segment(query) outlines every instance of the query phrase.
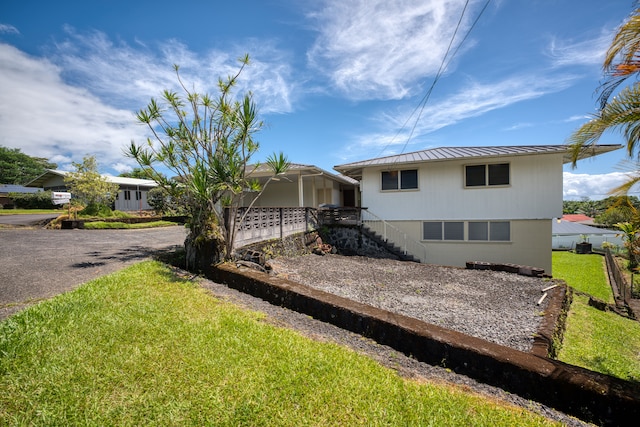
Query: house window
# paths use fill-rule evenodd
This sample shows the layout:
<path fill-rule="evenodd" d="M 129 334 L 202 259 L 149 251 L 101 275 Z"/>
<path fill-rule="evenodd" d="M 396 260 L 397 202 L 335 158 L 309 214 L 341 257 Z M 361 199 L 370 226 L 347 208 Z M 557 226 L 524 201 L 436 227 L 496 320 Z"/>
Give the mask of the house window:
<path fill-rule="evenodd" d="M 510 185 L 510 167 L 509 163 L 500 163 L 500 164 L 466 165 L 465 168 L 465 187 L 471 187 L 495 186 Z"/>
<path fill-rule="evenodd" d="M 142 195 L 141 191 L 137 191 L 135 192 L 136 196 L 136 200 L 140 200 L 142 199 Z"/>
<path fill-rule="evenodd" d="M 468 223 L 468 240 L 473 241 L 510 241 L 510 222 L 494 221 L 489 222 L 485 221 L 474 221 Z"/>
<path fill-rule="evenodd" d="M 442 222 L 423 222 L 423 240 L 442 240 Z"/>
<path fill-rule="evenodd" d="M 458 240 L 456 241 L 464 240 L 464 222 L 450 221 L 442 222 L 442 221 L 435 222 L 423 222 L 423 239 L 426 240 Z"/>
<path fill-rule="evenodd" d="M 510 223 L 505 221 L 505 222 L 489 222 L 490 228 L 490 241 L 510 241 Z"/>
<path fill-rule="evenodd" d="M 123 191 L 124 195 L 124 200 L 131 200 L 131 194 L 130 190 L 125 190 Z"/>
<path fill-rule="evenodd" d="M 510 241 L 510 221 L 470 221 L 466 222 L 467 236 L 465 240 L 465 221 L 430 221 L 428 222 L 423 222 L 423 240 L 465 241 Z"/>
<path fill-rule="evenodd" d="M 488 229 L 488 222 L 468 222 L 468 239 L 471 241 L 477 240 L 484 241 L 488 240 L 489 236 Z"/>
<path fill-rule="evenodd" d="M 382 171 L 381 175 L 382 183 L 382 190 L 401 190 L 418 189 L 418 173 L 417 169 L 411 169 L 409 170 L 402 170 Z"/>

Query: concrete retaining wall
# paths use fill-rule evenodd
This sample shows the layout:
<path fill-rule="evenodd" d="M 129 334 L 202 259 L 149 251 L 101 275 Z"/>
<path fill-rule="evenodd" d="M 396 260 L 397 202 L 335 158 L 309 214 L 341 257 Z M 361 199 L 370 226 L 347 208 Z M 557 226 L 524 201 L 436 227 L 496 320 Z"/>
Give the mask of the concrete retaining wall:
<path fill-rule="evenodd" d="M 208 276 L 214 280 L 272 303 L 307 314 L 315 318 L 363 335 L 429 364 L 445 366 L 456 372 L 550 406 L 594 424 L 610 426 L 622 425 L 631 420 L 640 418 L 640 384 L 626 381 L 570 365 L 532 353 L 526 353 L 407 317 L 376 308 L 260 272 L 225 264 L 209 272 Z"/>

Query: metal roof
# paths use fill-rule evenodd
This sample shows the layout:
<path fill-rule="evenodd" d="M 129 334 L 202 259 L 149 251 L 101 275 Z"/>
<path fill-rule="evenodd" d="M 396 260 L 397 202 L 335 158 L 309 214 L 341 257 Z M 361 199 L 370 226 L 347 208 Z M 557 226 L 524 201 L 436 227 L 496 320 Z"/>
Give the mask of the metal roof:
<path fill-rule="evenodd" d="M 333 173 L 325 170 L 314 165 L 299 164 L 295 163 L 290 163 L 287 171 L 284 175 L 296 176 L 300 175 L 307 176 L 321 175 L 345 184 L 352 185 L 359 185 L 359 182 L 348 176 Z M 246 169 L 249 173 L 248 177 L 264 178 L 272 175 L 272 172 L 268 164 L 264 163 L 260 163 L 257 167 L 254 165 L 247 165 Z"/>
<path fill-rule="evenodd" d="M 120 185 L 134 186 L 153 187 L 158 185 L 155 181 L 151 180 L 125 177 L 118 177 L 107 175 L 101 175 L 111 182 Z M 37 178 L 26 184 L 29 187 L 43 187 L 43 183 L 47 181 L 52 175 L 55 175 L 63 177 L 67 175 L 67 171 L 48 169 L 46 172 Z"/>
<path fill-rule="evenodd" d="M 570 146 L 566 145 L 536 145 L 534 146 L 489 146 L 467 147 L 442 147 L 371 159 L 335 166 L 334 169 L 346 175 L 353 177 L 361 177 L 362 168 L 380 166 L 397 165 L 439 161 L 473 159 L 489 157 L 520 156 L 559 153 L 563 154 L 563 163 L 571 162 Z M 588 147 L 580 155 L 579 160 L 622 148 L 618 143 L 609 145 L 596 145 Z"/>
<path fill-rule="evenodd" d="M 558 224 L 557 220 L 553 220 L 552 225 L 552 234 L 557 235 L 603 235 L 618 234 L 621 232 L 618 231 L 589 226 L 584 224 L 562 220 Z"/>

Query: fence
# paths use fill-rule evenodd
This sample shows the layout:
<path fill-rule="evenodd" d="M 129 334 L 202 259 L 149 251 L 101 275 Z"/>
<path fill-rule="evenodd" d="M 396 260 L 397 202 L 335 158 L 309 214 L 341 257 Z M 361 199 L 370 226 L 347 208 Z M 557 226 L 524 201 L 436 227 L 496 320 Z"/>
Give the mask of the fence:
<path fill-rule="evenodd" d="M 283 207 L 260 207 L 252 209 L 247 213 L 247 208 L 239 208 L 235 217 L 235 224 L 237 224 L 236 239 L 235 237 L 234 248 L 240 247 L 257 242 L 277 238 L 282 238 L 297 233 L 306 231 L 317 227 L 317 218 L 313 208 Z M 229 208 L 225 212 L 225 219 L 228 224 Z M 246 214 L 243 221 L 240 219 Z"/>
<path fill-rule="evenodd" d="M 554 234 L 552 237 L 552 249 L 557 250 L 570 250 L 574 249 L 576 244 L 582 241 L 584 237 L 578 234 L 572 235 L 566 235 Z M 602 249 L 602 243 L 607 242 L 614 245 L 618 248 L 624 248 L 624 242 L 622 238 L 613 234 L 589 234 L 591 235 L 586 235 L 588 242 L 592 244 L 593 248 L 598 249 Z"/>

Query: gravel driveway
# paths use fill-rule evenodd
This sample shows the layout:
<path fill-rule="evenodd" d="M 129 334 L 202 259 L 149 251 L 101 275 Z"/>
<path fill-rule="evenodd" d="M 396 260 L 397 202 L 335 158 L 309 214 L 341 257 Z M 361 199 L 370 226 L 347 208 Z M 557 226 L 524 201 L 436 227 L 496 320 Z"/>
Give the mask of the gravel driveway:
<path fill-rule="evenodd" d="M 59 230 L 37 229 L 0 229 L 0 320 L 1 320 L 35 302 L 73 289 L 81 284 L 149 257 L 155 252 L 170 249 L 183 244 L 187 232 L 182 225 L 162 228 L 131 230 Z"/>

